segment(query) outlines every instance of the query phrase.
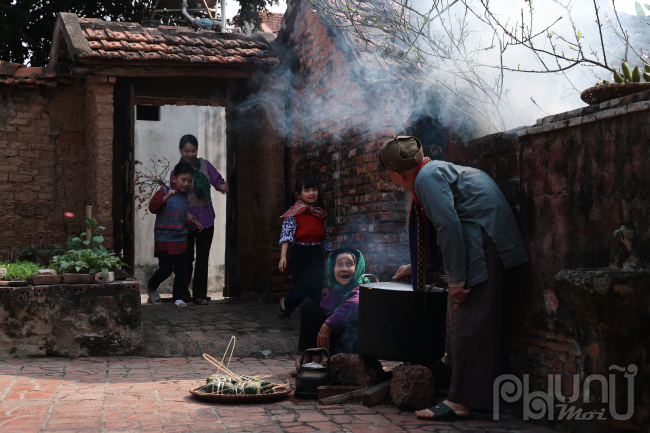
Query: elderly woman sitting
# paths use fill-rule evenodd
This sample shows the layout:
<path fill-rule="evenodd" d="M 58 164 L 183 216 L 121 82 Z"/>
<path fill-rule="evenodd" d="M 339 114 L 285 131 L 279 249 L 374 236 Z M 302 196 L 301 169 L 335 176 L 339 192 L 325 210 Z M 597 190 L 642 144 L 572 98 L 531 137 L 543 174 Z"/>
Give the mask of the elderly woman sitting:
<path fill-rule="evenodd" d="M 363 256 L 358 250 L 346 246 L 333 251 L 329 257 L 327 271 L 330 293 L 319 303 L 313 300 L 305 300 L 300 307 L 300 323 L 299 350 L 303 351 L 310 348 L 324 348 L 329 349 L 331 354 L 340 353 L 356 353 L 359 288 L 364 279 L 365 263 Z M 321 356 L 307 353 L 303 362 L 321 362 Z M 296 370 L 298 370 L 300 361 L 296 359 Z"/>

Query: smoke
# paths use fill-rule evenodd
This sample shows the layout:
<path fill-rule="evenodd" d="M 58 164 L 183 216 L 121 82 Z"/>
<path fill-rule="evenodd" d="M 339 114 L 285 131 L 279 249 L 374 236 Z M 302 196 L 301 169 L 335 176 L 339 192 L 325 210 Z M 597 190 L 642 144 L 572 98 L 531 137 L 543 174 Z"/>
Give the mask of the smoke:
<path fill-rule="evenodd" d="M 436 51 L 429 49 L 428 53 L 434 55 L 423 61 L 422 72 L 433 83 L 447 83 L 447 91 L 439 91 L 439 85 L 432 85 L 428 90 L 448 102 L 440 106 L 439 116 L 448 124 L 453 118 L 448 109 L 454 106 L 484 125 L 484 133 L 496 132 L 534 123 L 537 118 L 575 109 L 586 104 L 580 99 L 580 93 L 603 79 L 610 80 L 610 72 L 597 66 L 586 64 L 567 69 L 571 61 L 554 59 L 549 53 L 562 53 L 570 59 L 580 57 L 579 49 L 587 57 L 603 64 L 605 56 L 609 65 L 619 68 L 626 48 L 613 31 L 621 32 L 614 10 L 606 2 L 598 2 L 600 30 L 593 1 L 542 0 L 515 2 L 504 0 L 491 2 L 462 0 L 458 2 L 442 0 L 438 9 L 442 10 L 451 5 L 441 18 L 432 22 L 428 31 L 437 45 L 448 48 Z M 537 53 L 506 36 L 497 23 L 502 23 L 508 32 L 523 32 L 528 35 L 540 35 L 533 39 Z M 432 2 L 414 1 L 412 7 L 424 14 Z M 455 55 L 455 62 L 437 58 L 442 51 Z M 619 13 L 623 26 L 634 24 L 625 13 Z M 417 102 L 414 112 L 424 112 L 430 107 Z M 554 73 L 538 73 L 548 70 L 562 70 Z M 500 103 L 494 102 L 497 96 L 501 98 Z M 428 48 L 422 42 L 419 47 Z M 469 59 L 468 63 L 459 62 Z"/>
<path fill-rule="evenodd" d="M 545 54 L 537 54 L 502 35 L 502 47 L 494 39 L 494 29 L 480 12 L 486 3 L 497 19 L 511 30 L 524 23 L 529 27 L 531 14 L 533 26 L 524 31 L 543 36 L 535 40 L 535 47 L 548 52 L 555 50 L 571 53 L 577 47 L 568 38 L 579 33 L 583 50 L 594 58 L 603 59 L 603 44 L 608 63 L 619 67 L 626 48 L 612 31 L 618 24 L 610 4 L 599 0 L 601 28 L 597 25 L 593 2 L 575 0 L 571 10 L 562 9 L 569 0 L 535 0 L 531 10 L 527 1 L 445 0 L 418 0 L 407 4 L 421 13 L 437 1 L 444 13 L 427 28 L 433 40 L 440 44 L 451 44 L 453 37 L 461 38 L 464 44 L 454 52 L 466 62 L 459 65 L 439 57 L 420 62 L 409 52 L 399 53 L 377 50 L 390 42 L 390 32 L 368 25 L 366 41 L 340 28 L 344 20 L 337 20 L 320 11 L 319 18 L 327 23 L 326 37 L 337 49 L 329 52 L 321 48 L 310 54 L 307 18 L 316 4 L 305 0 L 289 1 L 283 31 L 270 46 L 283 63 L 265 75 L 249 80 L 246 96 L 236 102 L 238 128 L 256 127 L 261 115 L 276 135 L 284 137 L 285 146 L 305 145 L 300 154 L 309 157 L 308 169 L 317 176 L 323 162 L 334 162 L 334 171 L 319 174 L 319 181 L 328 183 L 336 226 L 343 227 L 356 215 L 372 212 L 394 212 L 398 223 L 405 222 L 403 203 L 366 200 L 364 186 L 355 187 L 355 161 L 355 139 L 369 132 L 381 137 L 414 132 L 415 127 L 428 122 L 442 131 L 452 126 L 462 140 L 532 124 L 539 118 L 584 106 L 579 93 L 602 79 L 610 79 L 610 73 L 594 66 L 578 66 L 561 72 L 544 74 L 521 71 L 564 68 L 571 62 L 554 60 Z M 385 275 L 387 267 L 408 257 L 402 239 L 391 239 L 392 234 L 373 231 L 374 221 L 364 220 L 354 237 L 339 233 L 346 242 L 363 246 L 375 271 Z M 394 12 L 391 0 L 373 0 L 359 4 L 385 5 Z M 345 60 L 342 66 L 335 66 L 334 56 L 341 52 Z M 632 18 L 618 12 L 624 25 Z M 373 47 L 367 40 L 376 38 L 381 42 Z M 550 39 L 543 30 L 550 26 L 553 32 Z M 500 103 L 489 99 L 498 94 L 503 97 Z M 350 201 L 347 197 L 358 194 L 359 201 Z M 491 90 L 481 93 L 481 82 Z M 391 46 L 408 48 L 397 41 Z M 502 71 L 500 64 L 514 71 Z M 315 69 L 311 64 L 324 64 Z M 290 15 L 296 24 L 289 23 Z"/>
<path fill-rule="evenodd" d="M 348 129 L 356 127 L 366 130 L 384 130 L 409 118 L 415 123 L 422 119 L 428 119 L 444 127 L 452 126 L 467 138 L 532 124 L 539 118 L 584 106 L 579 93 L 602 80 L 611 80 L 611 72 L 597 66 L 586 64 L 566 69 L 572 62 L 555 59 L 547 53 L 563 53 L 569 58 L 578 58 L 577 36 L 585 56 L 618 68 L 625 55 L 625 45 L 615 33 L 621 33 L 616 14 L 608 3 L 599 0 L 599 29 L 593 2 L 584 0 L 572 3 L 568 0 L 535 0 L 531 7 L 529 2 L 466 0 L 405 1 L 375 0 L 358 4 L 373 5 L 384 17 L 400 19 L 419 30 L 417 17 L 407 18 L 399 10 L 403 6 L 426 15 L 433 3 L 441 14 L 426 27 L 428 38 L 420 37 L 414 45 L 422 51 L 420 57 L 398 51 L 409 47 L 397 38 L 390 38 L 390 33 L 370 26 L 362 26 L 366 42 L 341 27 L 346 21 L 319 11 L 319 18 L 328 25 L 327 36 L 333 39 L 340 50 L 347 51 L 349 78 L 346 71 L 335 70 L 326 61 L 319 82 L 299 87 L 309 79 L 304 65 L 299 65 L 293 48 L 274 41 L 271 48 L 282 58 L 282 64 L 270 73 L 250 81 L 251 92 L 237 107 L 242 122 L 253 113 L 263 112 L 275 131 L 287 138 L 290 146 L 292 132 L 305 137 L 323 135 L 332 143 L 345 140 Z M 521 32 L 522 24 L 526 34 L 539 34 L 534 40 L 536 53 L 506 36 L 499 23 L 508 31 Z M 344 117 L 352 111 L 362 122 L 351 121 L 328 125 L 325 132 L 317 128 L 336 110 Z M 312 9 L 308 2 L 297 0 L 289 3 L 287 14 L 296 12 L 304 17 Z M 342 87 L 332 93 L 323 92 L 326 80 L 347 79 L 350 88 Z M 635 24 L 633 18 L 619 11 L 618 15 L 624 27 Z M 284 117 L 294 106 L 301 110 L 290 119 Z M 442 58 L 441 54 L 449 53 L 453 58 Z M 356 94 L 363 94 L 360 100 L 352 98 Z M 547 69 L 561 72 L 541 73 Z M 636 52 L 644 56 L 642 46 Z M 632 64 L 642 64 L 643 57 Z M 461 41 L 453 44 L 453 37 Z"/>

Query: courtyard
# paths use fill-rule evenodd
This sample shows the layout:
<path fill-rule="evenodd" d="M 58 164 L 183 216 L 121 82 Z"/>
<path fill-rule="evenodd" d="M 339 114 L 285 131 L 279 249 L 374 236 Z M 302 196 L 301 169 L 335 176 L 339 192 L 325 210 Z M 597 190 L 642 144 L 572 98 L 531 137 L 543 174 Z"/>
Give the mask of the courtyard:
<path fill-rule="evenodd" d="M 296 354 L 298 327 L 296 319 L 286 326 L 277 319 L 277 306 L 258 301 L 240 302 L 217 300 L 204 307 L 191 304 L 185 309 L 176 309 L 170 302 L 159 306 L 143 304 L 146 346 L 143 355 L 124 357 L 41 358 L 4 360 L 0 365 L 0 433 L 91 432 L 296 432 L 326 431 L 347 432 L 502 432 L 539 433 L 552 431 L 506 415 L 494 422 L 490 413 L 476 414 L 475 420 L 452 422 L 436 422 L 417 419 L 412 411 L 401 410 L 387 402 L 370 408 L 352 400 L 344 404 L 320 405 L 316 400 L 302 400 L 291 397 L 269 404 L 222 404 L 202 401 L 191 396 L 187 391 L 200 385 L 215 369 L 199 356 L 205 352 L 220 358 L 232 334 L 237 337 L 237 349 L 229 367 L 236 373 L 252 375 L 278 383 L 294 383 L 290 376 Z M 267 357 L 261 350 L 272 350 Z"/>

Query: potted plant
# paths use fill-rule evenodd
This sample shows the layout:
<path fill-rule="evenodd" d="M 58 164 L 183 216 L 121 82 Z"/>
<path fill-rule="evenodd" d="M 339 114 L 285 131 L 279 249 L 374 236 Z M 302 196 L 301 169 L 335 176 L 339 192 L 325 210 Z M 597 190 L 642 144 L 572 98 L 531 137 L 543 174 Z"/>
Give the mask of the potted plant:
<path fill-rule="evenodd" d="M 124 264 L 114 253 L 87 249 L 81 249 L 79 250 L 70 250 L 60 255 L 54 256 L 50 263 L 50 268 L 54 269 L 63 274 L 63 283 L 79 283 L 110 282 L 109 273 Z M 95 275 L 101 273 L 103 280 L 96 281 Z"/>
<path fill-rule="evenodd" d="M 585 102 L 591 105 L 596 105 L 611 100 L 650 89 L 650 65 L 645 65 L 642 67 L 636 66 L 631 69 L 626 62 L 622 62 L 620 72 L 617 71 L 612 74 L 614 81 L 604 80 L 598 81 L 596 85 L 582 92 L 581 99 Z"/>
<path fill-rule="evenodd" d="M 14 262 L 0 262 L 0 269 L 4 269 L 4 272 L 0 270 L 0 286 L 23 286 L 28 284 L 27 280 L 30 275 L 36 274 L 38 270 L 44 268 L 38 264 L 28 261 L 21 261 L 17 260 Z"/>
<path fill-rule="evenodd" d="M 115 253 L 110 252 L 102 245 L 104 237 L 95 233 L 99 230 L 106 230 L 93 218 L 86 218 L 85 224 L 88 229 L 89 239 L 84 240 L 80 237 L 69 236 L 66 242 L 66 247 L 60 244 L 54 244 L 54 252 L 60 253 L 51 258 L 49 267 L 63 274 L 63 283 L 74 284 L 103 283 L 113 281 L 114 277 L 113 271 L 120 266 L 125 265 Z M 75 216 L 71 213 L 66 213 L 66 217 Z"/>

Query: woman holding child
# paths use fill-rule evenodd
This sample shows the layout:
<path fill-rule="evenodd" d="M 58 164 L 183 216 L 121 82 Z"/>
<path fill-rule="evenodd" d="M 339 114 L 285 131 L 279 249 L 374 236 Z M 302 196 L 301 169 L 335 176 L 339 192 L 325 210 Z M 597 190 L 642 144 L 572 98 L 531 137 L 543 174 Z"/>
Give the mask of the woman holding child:
<path fill-rule="evenodd" d="M 182 162 L 189 164 L 195 171 L 193 180 L 187 191 L 188 210 L 202 226 L 202 230 L 196 225 L 189 225 L 188 230 L 188 257 L 187 287 L 192 279 L 192 274 L 194 270 L 194 277 L 192 289 L 192 296 L 194 304 L 203 305 L 208 305 L 207 296 L 208 272 L 209 254 L 214 233 L 214 224 L 215 212 L 210 198 L 211 186 L 224 195 L 228 193 L 228 185 L 220 174 L 210 162 L 202 158 L 197 157 L 199 143 L 195 136 L 189 134 L 181 137 L 179 147 Z M 196 266 L 193 270 L 193 264 L 195 260 L 195 247 L 196 249 Z M 174 176 L 173 170 L 170 177 Z"/>

